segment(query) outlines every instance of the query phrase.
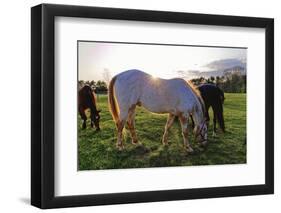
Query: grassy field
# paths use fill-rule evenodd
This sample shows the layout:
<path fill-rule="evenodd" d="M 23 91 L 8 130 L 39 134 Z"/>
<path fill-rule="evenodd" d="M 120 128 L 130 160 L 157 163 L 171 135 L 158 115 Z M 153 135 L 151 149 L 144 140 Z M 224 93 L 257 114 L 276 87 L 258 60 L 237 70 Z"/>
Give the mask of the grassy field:
<path fill-rule="evenodd" d="M 197 145 L 194 141 L 193 135 L 190 135 L 191 146 L 195 149 L 192 154 L 186 152 L 183 148 L 183 140 L 179 122 L 176 120 L 169 132 L 168 140 L 170 146 L 164 147 L 161 142 L 167 115 L 161 115 L 153 114 L 140 107 L 137 108 L 136 121 L 136 129 L 138 138 L 142 145 L 135 146 L 131 144 L 131 138 L 128 130 L 124 130 L 124 141 L 125 149 L 121 151 L 116 150 L 116 129 L 107 105 L 107 96 L 103 95 L 99 95 L 98 100 L 98 109 L 102 109 L 100 125 L 102 131 L 96 132 L 90 128 L 90 119 L 88 119 L 87 130 L 81 130 L 81 119 L 78 115 L 78 152 L 79 170 L 113 169 L 122 168 L 138 168 L 153 167 L 176 166 L 206 165 L 225 164 L 239 164 L 246 163 L 246 94 L 225 94 L 226 98 L 224 108 L 226 131 L 225 135 L 219 131 L 216 137 L 212 137 L 212 123 L 210 122 L 208 138 L 209 144 L 204 150 Z M 211 122 L 212 121 L 212 112 L 210 109 Z"/>

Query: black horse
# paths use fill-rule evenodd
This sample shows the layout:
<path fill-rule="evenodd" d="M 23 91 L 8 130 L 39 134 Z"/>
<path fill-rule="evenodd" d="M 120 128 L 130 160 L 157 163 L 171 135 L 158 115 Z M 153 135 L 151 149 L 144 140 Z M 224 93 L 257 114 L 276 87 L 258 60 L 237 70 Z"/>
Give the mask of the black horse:
<path fill-rule="evenodd" d="M 218 120 L 219 125 L 222 131 L 225 132 L 225 128 L 223 112 L 223 104 L 225 99 L 224 94 L 224 92 L 217 86 L 213 84 L 203 84 L 198 86 L 198 90 L 200 91 L 202 97 L 206 108 L 205 113 L 206 120 L 208 123 L 210 119 L 208 111 L 210 107 L 212 107 L 213 113 L 213 135 L 215 135 L 217 130 L 216 127 L 216 121 Z M 193 118 L 192 120 L 192 124 L 194 125 Z"/>
<path fill-rule="evenodd" d="M 78 97 L 78 109 L 81 117 L 83 121 L 82 128 L 85 129 L 86 127 L 86 123 L 87 117 L 85 113 L 86 108 L 87 109 L 90 109 L 91 113 L 91 127 L 93 127 L 95 125 L 97 131 L 101 130 L 100 129 L 99 124 L 100 116 L 99 114 L 101 110 L 97 110 L 96 105 L 96 101 L 94 93 L 91 88 L 91 87 L 87 85 L 83 87 L 83 88 L 79 90 Z"/>

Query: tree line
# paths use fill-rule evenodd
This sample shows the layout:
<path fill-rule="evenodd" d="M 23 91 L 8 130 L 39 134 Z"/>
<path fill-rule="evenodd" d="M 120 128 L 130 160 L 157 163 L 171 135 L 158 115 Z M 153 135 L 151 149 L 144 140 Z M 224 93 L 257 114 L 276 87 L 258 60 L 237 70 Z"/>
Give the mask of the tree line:
<path fill-rule="evenodd" d="M 83 86 L 88 85 L 92 88 L 93 91 L 98 94 L 106 94 L 108 90 L 108 86 L 106 82 L 104 81 L 99 80 L 97 81 L 92 80 L 90 81 L 79 80 L 78 85 L 80 90 Z"/>
<path fill-rule="evenodd" d="M 231 75 L 223 76 L 215 76 L 217 77 L 212 76 L 208 78 L 202 77 L 191 79 L 191 82 L 197 86 L 204 83 L 209 83 L 214 84 L 221 88 L 224 92 L 231 93 L 246 93 L 246 75 L 232 74 Z M 100 94 L 106 94 L 108 90 L 108 84 L 104 81 L 99 80 L 97 81 L 91 80 L 93 81 L 87 81 L 81 80 L 77 83 L 79 83 L 79 89 L 83 87 L 85 85 L 89 85 L 93 89 L 95 93 Z"/>
<path fill-rule="evenodd" d="M 225 92 L 230 93 L 246 93 L 246 75 L 240 75 L 235 73 L 230 75 L 224 76 L 215 76 L 217 77 L 212 76 L 208 78 L 201 77 L 197 78 L 191 79 L 191 82 L 197 86 L 204 83 L 209 83 L 217 85 L 220 88 Z"/>

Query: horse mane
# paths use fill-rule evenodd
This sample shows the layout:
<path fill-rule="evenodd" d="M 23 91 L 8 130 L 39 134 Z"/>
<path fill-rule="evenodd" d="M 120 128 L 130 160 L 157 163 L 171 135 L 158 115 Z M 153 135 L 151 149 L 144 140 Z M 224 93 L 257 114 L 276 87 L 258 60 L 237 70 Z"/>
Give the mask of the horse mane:
<path fill-rule="evenodd" d="M 194 84 L 190 81 L 186 81 L 187 84 L 196 96 L 198 99 L 202 109 L 203 114 L 204 116 L 206 111 L 204 101 L 198 88 L 196 88 Z"/>

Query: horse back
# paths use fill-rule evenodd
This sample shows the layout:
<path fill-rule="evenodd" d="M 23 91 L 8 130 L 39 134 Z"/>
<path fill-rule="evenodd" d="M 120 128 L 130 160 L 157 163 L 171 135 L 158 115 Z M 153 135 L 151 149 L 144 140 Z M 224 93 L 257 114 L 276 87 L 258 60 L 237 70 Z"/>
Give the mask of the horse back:
<path fill-rule="evenodd" d="M 84 109 L 96 107 L 96 103 L 94 93 L 90 86 L 87 85 L 85 86 L 81 89 L 79 90 L 78 97 L 79 106 L 84 108 Z"/>
<path fill-rule="evenodd" d="M 148 110 L 152 112 L 159 113 L 173 113 L 181 111 L 188 111 L 192 110 L 197 103 L 196 95 L 193 91 L 188 85 L 186 81 L 180 78 L 168 79 L 155 78 L 148 74 L 138 70 L 129 70 L 116 75 L 115 87 L 114 87 L 119 106 L 121 109 L 130 107 L 132 105 L 141 105 Z"/>
<path fill-rule="evenodd" d="M 203 84 L 199 86 L 198 87 L 198 88 L 205 103 L 211 105 L 214 103 L 217 103 L 222 101 L 223 99 L 224 101 L 224 94 L 222 90 L 217 86 L 212 84 Z"/>

